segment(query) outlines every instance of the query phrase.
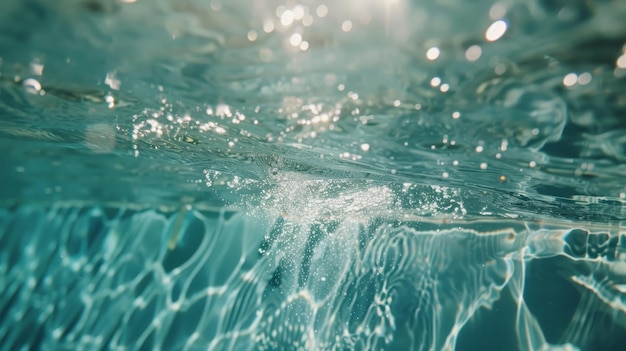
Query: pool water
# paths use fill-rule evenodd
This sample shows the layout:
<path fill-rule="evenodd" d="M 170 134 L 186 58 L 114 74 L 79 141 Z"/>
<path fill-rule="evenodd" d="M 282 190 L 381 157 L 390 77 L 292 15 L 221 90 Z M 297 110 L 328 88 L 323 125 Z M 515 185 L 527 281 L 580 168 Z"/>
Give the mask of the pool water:
<path fill-rule="evenodd" d="M 102 0 L 4 0 L 0 10 L 0 181 L 0 350 L 621 350 L 626 338 L 626 30 L 626 3 L 615 1 L 490 1 L 344 0 L 340 1 Z"/>

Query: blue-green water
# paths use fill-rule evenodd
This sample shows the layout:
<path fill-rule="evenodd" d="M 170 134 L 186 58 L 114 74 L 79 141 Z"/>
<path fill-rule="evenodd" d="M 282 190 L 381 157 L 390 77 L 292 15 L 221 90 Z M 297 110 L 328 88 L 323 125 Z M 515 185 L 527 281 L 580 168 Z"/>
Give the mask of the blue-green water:
<path fill-rule="evenodd" d="M 0 242 L 0 350 L 621 350 L 626 343 L 626 29 L 626 3 L 615 1 L 435 1 L 383 0 L 303 1 L 136 0 L 4 0 L 0 5 Z"/>

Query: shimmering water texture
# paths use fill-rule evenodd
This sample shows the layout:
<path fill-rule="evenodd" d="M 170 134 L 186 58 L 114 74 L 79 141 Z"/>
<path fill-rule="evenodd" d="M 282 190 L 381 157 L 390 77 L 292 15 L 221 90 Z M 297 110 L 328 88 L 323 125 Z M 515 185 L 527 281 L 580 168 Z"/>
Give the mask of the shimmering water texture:
<path fill-rule="evenodd" d="M 451 225 L 429 221 L 401 223 L 375 219 L 367 223 L 344 221 L 297 222 L 281 217 L 248 218 L 239 213 L 186 210 L 165 214 L 152 210 L 134 211 L 94 208 L 24 208 L 0 212 L 3 253 L 0 268 L 3 292 L 0 296 L 0 343 L 4 349 L 253 350 L 433 350 L 456 349 L 542 350 L 609 349 L 624 345 L 626 250 L 624 236 L 614 231 L 572 229 L 489 221 Z M 607 340 L 609 335 L 623 335 Z"/>
<path fill-rule="evenodd" d="M 336 0 L 1 0 L 0 5 L 0 339 L 0 350 L 28 349 L 299 350 L 532 350 L 541 349 L 622 350 L 626 340 L 624 224 L 626 213 L 626 1 L 610 0 Z"/>

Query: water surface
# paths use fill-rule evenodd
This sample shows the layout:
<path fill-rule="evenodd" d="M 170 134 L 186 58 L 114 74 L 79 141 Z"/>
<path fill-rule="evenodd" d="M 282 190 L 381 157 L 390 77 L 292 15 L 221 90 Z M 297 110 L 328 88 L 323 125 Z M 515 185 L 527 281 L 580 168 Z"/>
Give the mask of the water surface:
<path fill-rule="evenodd" d="M 620 349 L 626 327 L 624 223 L 626 216 L 626 52 L 625 5 L 618 1 L 463 1 L 349 0 L 327 3 L 320 1 L 246 1 L 8 0 L 0 5 L 0 144 L 3 148 L 0 195 L 0 317 L 0 344 L 7 349 L 304 349 L 308 350 L 431 349 Z"/>

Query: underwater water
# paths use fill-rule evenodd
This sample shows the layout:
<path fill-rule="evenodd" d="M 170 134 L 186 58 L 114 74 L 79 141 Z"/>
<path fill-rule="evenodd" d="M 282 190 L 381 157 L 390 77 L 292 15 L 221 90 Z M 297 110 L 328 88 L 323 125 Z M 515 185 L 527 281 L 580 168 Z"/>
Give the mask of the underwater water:
<path fill-rule="evenodd" d="M 0 350 L 622 350 L 626 342 L 626 28 L 626 1 L 504 0 L 500 1 L 324 0 L 3 0 L 0 4 L 0 292 Z"/>

